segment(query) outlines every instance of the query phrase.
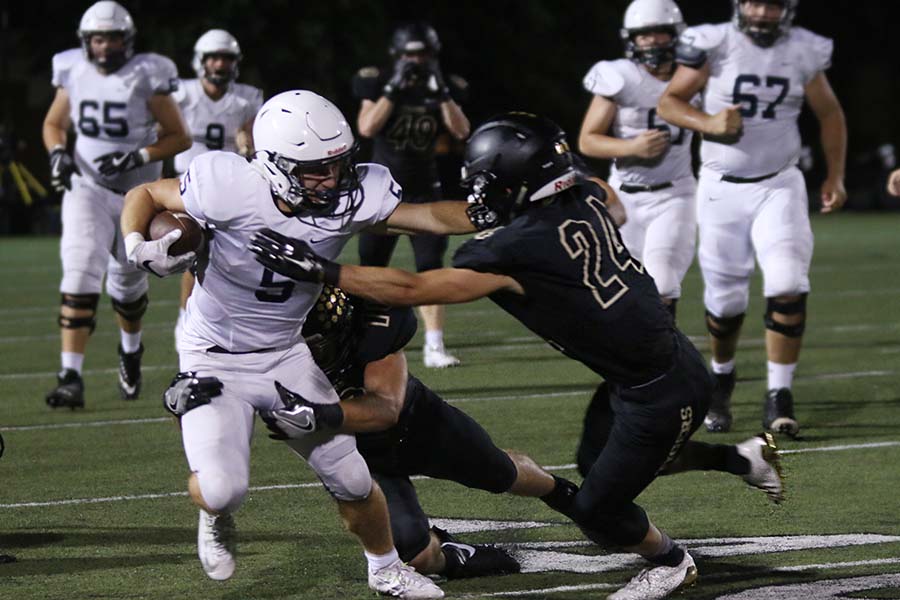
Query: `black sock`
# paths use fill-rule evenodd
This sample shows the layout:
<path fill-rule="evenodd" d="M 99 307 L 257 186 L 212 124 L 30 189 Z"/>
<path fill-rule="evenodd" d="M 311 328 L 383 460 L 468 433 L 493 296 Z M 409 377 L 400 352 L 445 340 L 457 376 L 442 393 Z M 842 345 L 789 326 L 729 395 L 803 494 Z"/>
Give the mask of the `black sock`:
<path fill-rule="evenodd" d="M 555 482 L 555 487 L 551 492 L 539 498 L 554 510 L 564 515 L 569 516 L 574 502 L 574 498 L 578 491 L 578 486 L 569 480 L 553 475 L 552 476 Z"/>
<path fill-rule="evenodd" d="M 645 557 L 646 559 L 655 564 L 663 566 L 674 567 L 678 566 L 684 558 L 685 550 L 678 545 L 665 533 L 661 532 L 663 540 L 663 549 L 657 555 Z"/>

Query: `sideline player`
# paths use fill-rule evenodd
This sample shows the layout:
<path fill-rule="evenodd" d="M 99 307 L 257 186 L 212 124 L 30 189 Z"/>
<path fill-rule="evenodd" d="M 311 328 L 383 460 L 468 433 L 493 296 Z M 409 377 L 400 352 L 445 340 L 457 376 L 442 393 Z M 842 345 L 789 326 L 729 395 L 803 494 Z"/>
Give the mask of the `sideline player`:
<path fill-rule="evenodd" d="M 105 273 L 106 286 L 120 329 L 118 386 L 123 400 L 137 399 L 141 385 L 141 319 L 148 305 L 147 274 L 127 263 L 122 239 L 117 228 L 125 193 L 133 186 L 160 178 L 162 161 L 190 146 L 190 139 L 172 95 L 179 82 L 173 61 L 154 53 L 134 54 L 135 27 L 129 13 L 118 3 L 105 0 L 92 5 L 82 16 L 78 31 L 81 47 L 56 54 L 53 59 L 53 83 L 58 89 L 43 123 L 43 141 L 50 155 L 51 185 L 58 191 L 64 191 L 62 206 L 63 232 L 60 247 L 63 275 L 60 287 L 61 368 L 56 387 L 45 396 L 50 407 L 84 407 L 82 371 L 88 340 L 96 325 L 95 315 Z M 77 136 L 72 157 L 66 150 L 69 129 L 74 126 Z"/>
<path fill-rule="evenodd" d="M 684 25 L 680 9 L 672 0 L 634 0 L 627 9 L 621 34 L 625 42 L 627 59 L 597 62 L 584 78 L 584 87 L 595 96 L 584 118 L 579 139 L 579 148 L 586 156 L 614 160 L 609 182 L 625 207 L 627 219 L 620 229 L 623 241 L 631 254 L 642 262 L 653 279 L 662 298 L 674 316 L 683 278 L 693 259 L 696 233 L 695 197 L 696 183 L 691 167 L 692 131 L 670 126 L 656 116 L 656 105 L 674 71 L 675 45 Z"/>
<path fill-rule="evenodd" d="M 361 101 L 357 124 L 361 136 L 374 139 L 373 162 L 387 166 L 404 191 L 402 201 L 417 203 L 431 202 L 441 199 L 441 190 L 435 154 L 436 141 L 442 127 L 459 141 L 469 136 L 470 124 L 459 104 L 465 101 L 468 91 L 468 82 L 453 74 L 445 79 L 438 60 L 441 44 L 435 30 L 427 23 L 417 22 L 403 25 L 394 30 L 389 52 L 394 61 L 392 72 L 383 72 L 374 66 L 361 69 L 353 79 L 353 91 Z M 446 307 L 436 305 L 419 307 L 425 327 L 423 362 L 426 367 L 441 368 L 456 366 L 460 361 L 445 349 L 443 338 Z M 418 271 L 440 268 L 448 245 L 446 236 L 418 235 L 410 238 Z M 399 237 L 361 233 L 359 240 L 360 265 L 387 266 Z"/>
<path fill-rule="evenodd" d="M 610 420 L 605 442 L 570 507 L 565 510 L 593 542 L 639 554 L 655 565 L 611 596 L 614 600 L 660 598 L 697 579 L 697 569 L 690 555 L 648 520 L 646 513 L 633 501 L 662 471 L 675 466 L 682 470 L 694 466 L 676 462 L 683 448 L 696 449 L 707 467 L 739 474 L 750 484 L 764 490 L 774 502 L 781 501 L 782 486 L 772 437 L 756 438 L 729 453 L 718 448 L 699 446 L 689 440 L 706 413 L 713 384 L 701 356 L 674 324 L 649 275 L 629 254 L 603 201 L 615 202 L 615 192 L 580 176 L 562 130 L 555 123 L 528 113 L 510 113 L 488 121 L 474 132 L 466 147 L 463 184 L 471 190 L 472 199 L 497 213 L 503 226 L 485 232 L 466 242 L 454 256 L 454 267 L 415 274 L 395 269 L 341 265 L 322 258 L 300 240 L 282 243 L 263 232 L 255 236 L 253 249 L 262 265 L 300 281 L 323 281 L 372 300 L 397 305 L 415 305 L 424 301 L 454 303 L 488 297 L 555 348 L 603 376 L 609 387 Z"/>
<path fill-rule="evenodd" d="M 189 490 L 200 510 L 198 549 L 204 570 L 214 579 L 228 579 L 235 569 L 233 515 L 248 492 L 249 454 L 255 411 L 276 408 L 279 399 L 274 386 L 275 379 L 322 404 L 339 400 L 324 374 L 316 366 L 298 328 L 320 294 L 321 286 L 287 280 L 260 266 L 246 249 L 254 232 L 266 226 L 306 241 L 328 256 L 336 257 L 350 236 L 364 228 L 447 234 L 475 231 L 471 219 L 482 219 L 490 212 L 467 207 L 465 202 L 444 202 L 422 205 L 400 203 L 401 189 L 382 165 L 354 163 L 357 145 L 348 122 L 332 103 L 311 91 L 295 90 L 279 94 L 265 103 L 254 121 L 253 136 L 257 149 L 251 162 L 233 153 L 211 152 L 197 156 L 181 179 L 166 179 L 130 191 L 121 220 L 129 261 L 162 275 L 184 270 L 193 256 L 168 257 L 167 250 L 179 233 L 175 231 L 157 241 L 146 241 L 141 233 L 155 214 L 164 210 L 185 211 L 211 232 L 207 253 L 200 257 L 196 285 L 188 303 L 180 356 L 180 371 L 193 373 L 174 382 L 173 389 L 190 395 L 193 380 L 215 378 L 221 385 L 220 394 L 181 416 L 182 435 L 190 469 Z M 380 488 L 374 484 L 352 436 L 324 432 L 299 440 L 289 440 L 287 445 L 306 459 L 338 504 L 340 513 L 366 549 L 369 566 L 369 585 L 375 590 L 403 597 L 442 597 L 440 589 L 400 561 L 391 538 L 386 504 Z"/>
<path fill-rule="evenodd" d="M 286 408 L 261 413 L 276 438 L 308 435 L 310 429 L 326 428 L 356 435 L 358 447 L 387 498 L 394 540 L 401 558 L 422 573 L 443 575 L 451 579 L 519 572 L 519 565 L 506 551 L 491 545 L 461 543 L 444 530 L 429 526 L 428 517 L 421 507 L 410 476 L 421 475 L 454 481 L 471 488 L 541 498 L 555 510 L 565 509 L 579 488 L 573 483 L 545 472 L 528 456 L 496 447 L 488 434 L 473 418 L 447 403 L 408 371 L 403 348 L 415 334 L 417 323 L 411 308 L 392 308 L 350 297 L 338 288 L 326 286 L 302 330 L 314 358 L 343 400 L 337 404 L 314 404 L 282 387 L 278 389 Z"/>
<path fill-rule="evenodd" d="M 844 184 L 847 134 L 844 114 L 824 72 L 830 66 L 833 41 L 792 25 L 798 0 L 735 0 L 732 23 L 696 26 L 685 31 L 678 49 L 679 67 L 658 105 L 659 115 L 671 123 L 703 133 L 698 193 L 699 259 L 705 285 L 704 300 L 712 353 L 712 369 L 716 378 L 716 394 L 705 423 L 709 432 L 728 432 L 733 421 L 729 401 L 736 381 L 735 360 L 738 339 L 749 300 L 749 285 L 755 258 L 762 269 L 766 307 L 764 318 L 768 373 L 762 426 L 771 431 L 796 436 L 799 431 L 791 388 L 805 328 L 813 241 L 805 182 L 796 164 L 802 148 L 797 121 L 805 98 L 819 122 L 828 175 L 821 188 L 822 213 L 839 210 L 847 199 Z M 703 90 L 704 110 L 694 107 L 689 101 Z"/>
<path fill-rule="evenodd" d="M 192 65 L 197 75 L 196 79 L 183 79 L 173 97 L 179 105 L 193 140 L 191 148 L 175 157 L 174 165 L 176 173 L 180 175 L 186 172 L 192 159 L 203 152 L 221 150 L 248 156 L 253 153 L 252 128 L 255 115 L 263 104 L 263 91 L 253 86 L 237 82 L 242 54 L 240 46 L 236 38 L 228 32 L 220 29 L 211 29 L 199 37 L 194 45 Z M 175 329 L 175 343 L 178 348 L 187 300 L 194 285 L 194 276 L 188 271 L 182 274 L 179 315 Z"/>

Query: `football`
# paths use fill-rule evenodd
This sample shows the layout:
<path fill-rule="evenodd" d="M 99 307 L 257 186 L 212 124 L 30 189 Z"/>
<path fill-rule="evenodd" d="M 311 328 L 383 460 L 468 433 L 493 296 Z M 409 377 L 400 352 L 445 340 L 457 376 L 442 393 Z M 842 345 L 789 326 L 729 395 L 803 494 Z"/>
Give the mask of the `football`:
<path fill-rule="evenodd" d="M 182 236 L 169 247 L 168 252 L 169 256 L 178 256 L 193 251 L 199 251 L 203 245 L 204 239 L 203 230 L 195 220 L 187 214 L 182 212 L 163 211 L 157 214 L 150 223 L 149 235 L 152 240 L 157 240 L 174 230 L 178 229 L 182 230 Z"/>

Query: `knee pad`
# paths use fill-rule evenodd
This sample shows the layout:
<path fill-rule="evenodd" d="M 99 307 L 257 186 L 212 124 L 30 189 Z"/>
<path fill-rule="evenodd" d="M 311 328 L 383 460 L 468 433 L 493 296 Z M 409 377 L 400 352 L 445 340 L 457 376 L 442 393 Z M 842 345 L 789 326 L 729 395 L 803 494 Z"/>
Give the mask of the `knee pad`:
<path fill-rule="evenodd" d="M 198 483 L 203 500 L 210 509 L 217 512 L 233 512 L 239 508 L 248 491 L 249 482 L 245 479 L 240 479 L 233 474 L 221 470 L 209 469 L 197 472 Z"/>
<path fill-rule="evenodd" d="M 573 515 L 578 525 L 589 539 L 607 549 L 629 547 L 637 545 L 644 539 L 649 529 L 650 523 L 645 511 L 639 506 L 633 503 L 613 513 L 603 512 L 603 507 L 591 509 L 580 504 L 580 493 L 576 497 Z"/>
<path fill-rule="evenodd" d="M 805 330 L 806 310 L 806 302 L 808 294 L 799 294 L 799 299 L 793 301 L 785 302 L 780 301 L 775 298 L 767 298 L 766 309 L 764 316 L 765 327 L 770 330 L 790 338 L 801 338 Z M 799 315 L 799 322 L 792 324 L 788 324 L 775 320 L 774 313 L 781 315 Z"/>
<path fill-rule="evenodd" d="M 710 312 L 706 310 L 706 323 L 708 331 L 714 338 L 721 339 L 726 338 L 739 331 L 745 316 L 745 312 L 731 317 L 717 317 Z"/>
<path fill-rule="evenodd" d="M 63 293 L 61 296 L 61 305 L 74 309 L 83 310 L 87 310 L 91 312 L 90 316 L 71 317 L 60 314 L 58 318 L 58 325 L 63 328 L 68 329 L 79 329 L 87 327 L 90 328 L 90 333 L 94 332 L 96 325 L 96 311 L 99 300 L 99 294 L 69 294 Z"/>
<path fill-rule="evenodd" d="M 314 464 L 310 462 L 328 492 L 335 498 L 342 501 L 358 501 L 366 499 L 372 491 L 372 479 L 366 462 L 354 446 L 354 450 L 334 461 L 330 461 L 324 456 Z"/>
<path fill-rule="evenodd" d="M 131 322 L 139 321 L 143 316 L 147 309 L 149 301 L 146 292 L 137 299 L 129 302 L 123 302 L 111 297 L 111 302 L 113 310 L 124 319 Z"/>

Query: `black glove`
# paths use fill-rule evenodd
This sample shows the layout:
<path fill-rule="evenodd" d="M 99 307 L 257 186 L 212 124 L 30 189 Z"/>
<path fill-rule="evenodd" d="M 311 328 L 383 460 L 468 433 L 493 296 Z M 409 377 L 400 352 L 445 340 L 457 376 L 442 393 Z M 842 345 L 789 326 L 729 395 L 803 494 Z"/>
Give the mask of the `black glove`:
<path fill-rule="evenodd" d="M 383 95 L 393 101 L 396 97 L 400 90 L 408 86 L 410 80 L 416 70 L 416 66 L 414 62 L 404 58 L 398 58 L 394 64 L 394 69 L 391 78 L 385 85 L 383 89 Z"/>
<path fill-rule="evenodd" d="M 338 404 L 325 404 L 311 403 L 300 395 L 285 388 L 280 382 L 276 381 L 275 386 L 284 407 L 277 409 L 260 411 L 260 415 L 270 432 L 269 438 L 277 440 L 297 439 L 314 432 L 323 424 L 336 429 L 343 421 L 343 411 Z"/>
<path fill-rule="evenodd" d="M 117 151 L 102 155 L 94 159 L 94 163 L 99 163 L 98 169 L 101 174 L 106 177 L 111 177 L 134 169 L 143 165 L 145 161 L 139 150 L 135 150 L 127 153 Z"/>
<path fill-rule="evenodd" d="M 440 65 L 436 58 L 432 58 L 427 63 L 427 67 L 429 76 L 427 84 L 428 89 L 439 97 L 442 102 L 450 99 L 450 91 L 444 79 Z"/>
<path fill-rule="evenodd" d="M 479 203 L 470 203 L 466 209 L 466 213 L 470 221 L 478 231 L 482 231 L 494 228 L 499 225 L 499 216 L 494 210 L 483 204 Z"/>
<path fill-rule="evenodd" d="M 71 190 L 71 178 L 73 174 L 81 175 L 80 169 L 75 163 L 73 158 L 61 147 L 57 147 L 52 150 L 49 156 L 50 170 L 50 183 L 52 188 L 60 193 L 64 190 Z"/>
<path fill-rule="evenodd" d="M 266 228 L 255 233 L 248 248 L 256 255 L 256 260 L 270 270 L 297 281 L 306 282 L 323 283 L 337 286 L 341 265 L 321 257 L 314 252 L 306 242 L 285 236 L 273 230 Z"/>
<path fill-rule="evenodd" d="M 208 404 L 212 398 L 221 395 L 223 383 L 215 377 L 196 377 L 196 371 L 179 372 L 172 381 L 169 387 L 163 394 L 163 404 L 165 409 L 175 416 L 179 418 L 189 411 L 199 406 Z"/>

